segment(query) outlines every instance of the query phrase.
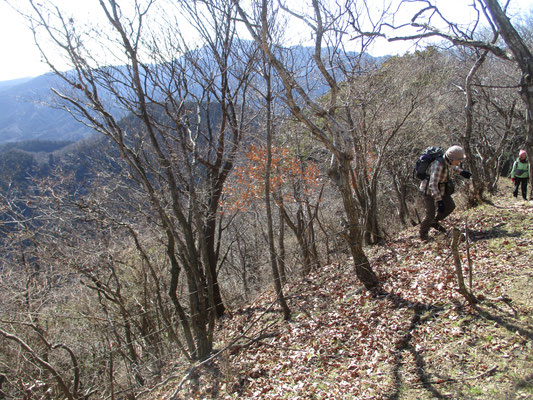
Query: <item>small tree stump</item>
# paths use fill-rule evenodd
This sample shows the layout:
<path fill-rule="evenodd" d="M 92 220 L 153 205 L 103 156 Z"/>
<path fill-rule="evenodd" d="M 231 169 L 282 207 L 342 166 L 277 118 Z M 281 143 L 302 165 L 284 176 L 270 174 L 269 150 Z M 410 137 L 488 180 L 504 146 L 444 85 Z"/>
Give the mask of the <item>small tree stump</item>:
<path fill-rule="evenodd" d="M 456 272 L 459 288 L 459 292 L 463 295 L 470 305 L 475 306 L 478 302 L 477 298 L 466 288 L 463 275 L 461 262 L 458 249 L 458 245 L 460 241 L 460 233 L 459 229 L 455 228 L 453 230 L 452 246 L 452 250 Z"/>

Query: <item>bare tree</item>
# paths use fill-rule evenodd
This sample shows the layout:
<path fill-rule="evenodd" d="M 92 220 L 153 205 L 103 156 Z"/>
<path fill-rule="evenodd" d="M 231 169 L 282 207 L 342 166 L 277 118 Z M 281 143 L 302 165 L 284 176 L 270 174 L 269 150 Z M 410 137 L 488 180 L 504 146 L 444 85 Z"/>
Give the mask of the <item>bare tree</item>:
<path fill-rule="evenodd" d="M 509 148 L 519 141 L 525 126 L 525 119 L 523 115 L 523 109 L 516 88 L 516 82 L 519 72 L 510 61 L 500 59 L 485 51 L 481 53 L 475 49 L 466 48 L 453 52 L 458 59 L 459 69 L 457 74 L 463 74 L 463 67 L 466 78 L 463 85 L 458 82 L 456 85 L 463 94 L 466 100 L 465 113 L 465 129 L 459 130 L 458 139 L 471 155 L 468 161 L 474 177 L 472 190 L 467 194 L 471 205 L 484 200 L 484 192 L 488 190 L 491 194 L 495 191 L 505 158 L 509 152 Z"/>
<path fill-rule="evenodd" d="M 354 262 L 357 276 L 368 289 L 376 288 L 378 281 L 363 250 L 362 232 L 356 202 L 352 189 L 352 162 L 354 158 L 354 146 L 351 142 L 352 132 L 356 131 L 356 122 L 351 119 L 347 108 L 341 102 L 340 82 L 345 79 L 336 75 L 343 72 L 357 73 L 360 59 L 356 54 L 348 53 L 343 47 L 342 37 L 349 37 L 345 30 L 350 27 L 347 21 L 350 15 L 349 10 L 355 10 L 355 4 L 350 2 L 337 15 L 325 5 L 316 1 L 312 1 L 312 15 L 307 17 L 276 3 L 265 0 L 257 5 L 255 16 L 251 14 L 237 1 L 233 1 L 237 6 L 240 17 L 255 41 L 264 53 L 276 71 L 284 86 L 284 100 L 294 116 L 333 154 L 333 178 L 341 193 L 347 220 L 347 229 L 345 237 L 350 247 Z M 329 90 L 328 99 L 323 103 L 314 99 L 309 95 L 310 91 L 297 79 L 299 75 L 283 55 L 284 50 L 273 41 L 270 16 L 283 11 L 299 19 L 309 26 L 314 38 L 314 49 L 312 69 L 316 72 L 316 79 L 320 82 L 325 82 Z M 308 82 L 315 80 L 310 76 L 306 76 Z"/>
<path fill-rule="evenodd" d="M 97 40 L 109 54 L 122 54 L 125 65 L 114 67 L 98 64 L 85 40 L 100 33 L 92 31 L 80 33 L 78 27 L 55 7 L 30 0 L 34 13 L 32 20 L 36 35 L 43 30 L 70 61 L 73 70 L 65 73 L 58 70 L 52 58 L 46 58 L 50 65 L 66 84 L 66 88 L 57 88 L 55 92 L 62 104 L 72 115 L 109 139 L 126 165 L 130 178 L 144 195 L 145 204 L 164 237 L 165 252 L 170 269 L 168 293 L 174 304 L 191 358 L 204 358 L 210 353 L 215 320 L 224 310 L 217 274 L 221 228 L 218 212 L 219 202 L 225 180 L 232 168 L 246 125 L 246 90 L 252 61 L 235 57 L 234 13 L 229 6 L 205 21 L 217 25 L 215 40 L 205 40 L 206 46 L 195 50 L 189 48 L 180 31 L 173 28 L 178 14 L 163 9 L 166 25 L 146 25 L 145 20 L 155 16 L 154 2 L 135 1 L 130 15 L 115 0 L 99 2 L 110 31 Z M 184 296 L 179 293 L 181 272 L 185 272 L 187 290 Z M 123 113 L 115 112 L 118 104 Z M 176 54 L 186 55 L 177 60 Z M 187 306 L 181 304 L 185 297 Z"/>
<path fill-rule="evenodd" d="M 268 63 L 264 63 L 263 68 L 263 75 L 266 85 L 266 93 L 265 97 L 266 105 L 266 144 L 267 156 L 264 181 L 265 183 L 265 204 L 267 216 L 268 242 L 269 246 L 270 260 L 276 295 L 282 309 L 284 317 L 287 321 L 291 319 L 291 312 L 287 304 L 283 290 L 282 274 L 280 272 L 279 260 L 275 246 L 274 232 L 271 199 L 271 182 L 272 160 L 272 144 L 274 127 L 272 122 L 273 116 L 272 109 L 272 105 L 274 98 L 272 88 L 272 78 L 271 67 Z"/>
<path fill-rule="evenodd" d="M 14 197 L 2 195 L 0 201 L 0 211 L 2 218 L 0 225 L 0 245 L 2 250 L 0 260 L 0 335 L 3 343 L 0 353 L 0 362 L 3 366 L 3 377 L 7 386 L 2 389 L 9 395 L 26 392 L 37 397 L 46 393 L 71 399 L 79 398 L 82 394 L 83 385 L 88 383 L 82 379 L 79 363 L 79 355 L 70 344 L 68 335 L 62 336 L 58 327 L 66 322 L 62 315 L 51 321 L 52 309 L 57 303 L 57 297 L 68 298 L 69 293 L 61 290 L 62 280 L 68 280 L 68 276 L 40 258 L 43 242 L 40 237 L 34 215 L 30 210 L 20 193 Z"/>
<path fill-rule="evenodd" d="M 77 396 L 75 397 L 76 393 L 73 394 L 66 383 L 64 379 L 54 366 L 47 361 L 41 357 L 26 343 L 20 338 L 16 335 L 5 331 L 0 328 L 0 335 L 6 339 L 14 342 L 18 344 L 24 352 L 28 354 L 35 362 L 39 367 L 43 368 L 46 372 L 51 374 L 54 378 L 60 391 L 64 397 L 70 400 L 74 400 Z"/>

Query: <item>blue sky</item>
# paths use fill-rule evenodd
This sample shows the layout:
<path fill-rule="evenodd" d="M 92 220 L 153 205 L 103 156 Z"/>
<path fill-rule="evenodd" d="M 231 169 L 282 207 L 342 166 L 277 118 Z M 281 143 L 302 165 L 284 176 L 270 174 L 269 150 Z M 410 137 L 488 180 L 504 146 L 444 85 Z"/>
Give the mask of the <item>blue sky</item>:
<path fill-rule="evenodd" d="M 31 32 L 27 27 L 23 19 L 10 8 L 6 1 L 12 1 L 16 3 L 23 3 L 23 0 L 0 0 L 0 53 L 2 56 L 2 61 L 0 64 L 0 81 L 40 75 L 49 71 L 48 67 L 40 61 L 40 54 L 35 46 Z M 58 5 L 67 4 L 70 6 L 75 6 L 79 11 L 80 7 L 87 8 L 86 15 L 92 4 L 97 5 L 99 1 L 93 0 L 54 0 Z M 511 4 L 515 10 L 521 10 L 525 12 L 533 9 L 533 0 L 511 0 Z M 460 10 L 460 5 L 470 4 L 472 0 L 438 0 L 451 10 Z M 405 44 L 397 48 L 386 48 L 376 49 L 374 55 L 401 53 L 410 48 Z M 295 1 L 304 1 L 302 0 L 292 0 Z"/>

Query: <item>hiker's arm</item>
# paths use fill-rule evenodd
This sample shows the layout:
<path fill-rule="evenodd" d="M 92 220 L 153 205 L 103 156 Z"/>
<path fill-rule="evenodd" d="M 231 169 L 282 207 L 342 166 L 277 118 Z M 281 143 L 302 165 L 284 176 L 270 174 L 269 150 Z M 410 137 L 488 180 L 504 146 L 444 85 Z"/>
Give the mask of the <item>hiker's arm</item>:
<path fill-rule="evenodd" d="M 453 173 L 456 174 L 460 175 L 465 178 L 469 180 L 472 174 L 468 171 L 458 166 L 454 166 L 456 167 L 453 167 Z"/>
<path fill-rule="evenodd" d="M 454 174 L 460 174 L 464 171 L 466 171 L 465 169 L 460 167 L 458 164 L 457 166 L 453 166 L 452 170 Z"/>
<path fill-rule="evenodd" d="M 441 174 L 442 174 L 443 166 L 440 162 L 433 162 L 430 166 L 430 171 L 429 176 L 430 176 L 428 184 L 428 190 L 432 197 L 437 201 L 441 200 L 442 198 L 439 187 L 439 182 Z"/>

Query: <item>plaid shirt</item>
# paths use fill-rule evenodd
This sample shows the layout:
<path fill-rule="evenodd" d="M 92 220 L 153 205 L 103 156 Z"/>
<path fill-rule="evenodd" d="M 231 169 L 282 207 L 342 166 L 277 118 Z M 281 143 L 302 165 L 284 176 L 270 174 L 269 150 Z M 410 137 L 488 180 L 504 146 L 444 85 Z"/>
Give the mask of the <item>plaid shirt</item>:
<path fill-rule="evenodd" d="M 443 163 L 436 160 L 429 165 L 429 180 L 425 180 L 421 182 L 420 189 L 424 193 L 433 197 L 437 201 L 441 200 L 445 192 L 445 183 L 451 180 L 451 172 L 458 174 L 463 171 L 460 167 L 456 166 L 452 169 L 450 165 L 445 159 Z"/>

